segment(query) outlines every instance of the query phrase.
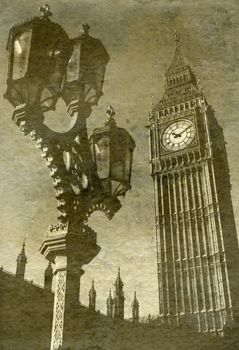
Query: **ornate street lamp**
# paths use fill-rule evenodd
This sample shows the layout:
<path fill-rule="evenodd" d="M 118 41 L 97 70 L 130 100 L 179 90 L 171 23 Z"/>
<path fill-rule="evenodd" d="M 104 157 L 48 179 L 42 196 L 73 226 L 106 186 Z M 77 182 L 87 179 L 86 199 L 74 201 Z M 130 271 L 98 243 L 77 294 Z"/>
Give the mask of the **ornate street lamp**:
<path fill-rule="evenodd" d="M 85 102 L 90 106 L 97 105 L 99 99 L 103 94 L 102 90 L 106 66 L 109 60 L 109 56 L 101 41 L 89 35 L 90 26 L 87 24 L 82 24 L 82 32 L 80 36 L 71 40 L 73 47 L 73 51 L 68 64 L 62 91 L 62 97 L 67 105 L 74 100 L 81 100 Z"/>
<path fill-rule="evenodd" d="M 19 25 L 12 27 L 9 33 L 9 37 L 7 47 L 9 58 L 7 89 L 5 96 L 14 107 L 17 107 L 13 116 L 14 121 L 19 127 L 22 121 L 26 122 L 30 124 L 30 129 L 34 128 L 34 124 L 38 124 L 42 122 L 43 118 L 42 112 L 55 109 L 56 102 L 60 95 L 62 83 L 68 61 L 72 52 L 72 45 L 67 35 L 60 25 L 50 20 L 51 13 L 47 4 L 40 8 L 41 12 L 41 17 L 35 17 Z M 23 120 L 23 114 L 27 113 L 28 117 Z"/>
<path fill-rule="evenodd" d="M 102 201 L 104 196 L 102 186 L 96 174 L 90 149 L 87 131 L 86 120 L 90 115 L 92 110 L 92 106 L 97 105 L 99 99 L 103 94 L 102 90 L 106 66 L 109 60 L 109 56 L 101 41 L 89 35 L 90 26 L 84 23 L 82 27 L 82 32 L 80 36 L 71 40 L 73 51 L 68 63 L 65 77 L 62 89 L 61 95 L 67 106 L 67 110 L 70 115 L 75 121 L 73 126 L 68 133 L 68 137 L 74 139 L 74 143 L 69 143 L 64 153 L 64 158 L 69 177 L 71 178 L 72 188 L 75 195 L 81 194 L 81 198 L 76 202 L 85 208 L 85 212 L 90 211 L 95 208 L 99 208 L 97 202 Z M 119 203 L 109 206 L 109 201 L 102 206 L 106 214 L 111 212 L 110 216 L 112 216 L 116 209 L 120 207 Z M 75 149 L 80 147 L 80 157 L 76 157 Z M 76 175 L 76 169 L 78 175 L 81 173 L 80 177 Z M 64 136 L 66 141 L 66 134 Z"/>
<path fill-rule="evenodd" d="M 89 263 L 101 250 L 97 243 L 97 234 L 86 223 L 89 215 L 95 210 L 102 210 L 110 220 L 121 206 L 118 196 L 124 196 L 130 186 L 132 159 L 135 143 L 126 130 L 117 127 L 113 118 L 114 112 L 112 106 L 107 112 L 109 117 L 103 128 L 96 129 L 88 140 L 86 121 L 102 94 L 105 70 L 109 57 L 101 41 L 90 36 L 88 24 L 83 26 L 83 32 L 78 38 L 70 40 L 62 28 L 50 20 L 51 13 L 48 4 L 40 8 L 41 15 L 11 29 L 8 42 L 9 64 L 6 97 L 15 108 L 13 112 L 13 120 L 24 134 L 30 134 L 31 139 L 36 141 L 36 147 L 40 149 L 51 175 L 56 193 L 59 214 L 57 224 L 50 226 L 40 250 L 45 257 L 54 264 L 55 286 L 51 350 L 57 350 L 63 343 L 69 345 L 71 332 L 69 325 L 79 300 L 80 278 L 83 272 L 82 266 Z M 59 133 L 49 128 L 44 122 L 44 113 L 54 109 L 59 96 L 66 102 L 67 110 L 71 117 L 71 126 L 67 132 Z"/>
<path fill-rule="evenodd" d="M 108 118 L 104 126 L 105 127 L 95 129 L 90 138 L 91 150 L 99 179 L 100 179 L 105 192 L 109 196 L 117 197 L 120 196 L 124 196 L 131 187 L 130 185 L 133 154 L 135 143 L 131 136 L 125 129 L 117 127 L 115 119 L 113 117 L 115 114 L 114 109 L 110 106 L 107 110 Z"/>

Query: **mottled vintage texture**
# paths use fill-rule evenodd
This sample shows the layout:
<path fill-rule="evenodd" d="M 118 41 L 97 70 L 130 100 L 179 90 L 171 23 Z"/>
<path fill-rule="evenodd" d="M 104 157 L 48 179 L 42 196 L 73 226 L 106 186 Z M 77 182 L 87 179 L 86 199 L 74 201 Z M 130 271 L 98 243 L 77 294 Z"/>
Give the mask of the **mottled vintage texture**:
<path fill-rule="evenodd" d="M 114 105 L 118 125 L 129 129 L 137 144 L 135 153 L 132 180 L 132 189 L 123 201 L 123 207 L 109 223 L 102 214 L 94 214 L 90 220 L 90 224 L 98 233 L 98 241 L 103 250 L 87 267 L 81 283 L 81 298 L 83 303 L 87 304 L 89 288 L 94 277 L 97 294 L 97 309 L 106 312 L 106 298 L 114 280 L 119 266 L 125 286 L 126 308 L 126 317 L 130 316 L 134 289 L 136 289 L 140 305 L 140 315 L 158 314 L 158 299 L 156 265 L 155 236 L 153 209 L 153 185 L 149 174 L 148 137 L 146 127 L 152 94 L 155 102 L 162 95 L 164 82 L 164 72 L 171 61 L 174 50 L 173 31 L 180 31 L 183 51 L 198 78 L 210 104 L 214 106 L 218 120 L 224 130 L 231 172 L 232 192 L 235 216 L 238 224 L 237 214 L 239 209 L 238 173 L 239 169 L 238 154 L 238 85 L 239 71 L 238 66 L 239 6 L 237 1 L 209 0 L 205 1 L 135 0 L 88 0 L 51 0 L 49 3 L 54 14 L 54 20 L 60 23 L 71 37 L 78 36 L 82 22 L 88 22 L 91 26 L 91 34 L 102 39 L 111 58 L 107 68 L 104 94 L 89 121 L 90 128 L 103 125 L 105 118 L 105 111 L 109 104 Z M 2 99 L 0 106 L 1 149 L 0 186 L 1 199 L 0 252 L 0 263 L 7 270 L 15 272 L 15 261 L 25 236 L 28 261 L 26 272 L 26 277 L 43 284 L 43 272 L 47 264 L 38 251 L 48 224 L 54 223 L 56 215 L 56 205 L 53 188 L 45 165 L 33 142 L 21 135 L 11 121 L 11 108 L 7 101 Z M 0 29 L 1 60 L 0 71 L 0 96 L 4 94 L 7 65 L 5 50 L 9 27 L 27 18 L 38 14 L 39 1 L 19 0 L 10 1 L 1 0 Z M 60 130 L 66 126 L 68 121 L 63 103 L 58 102 L 57 113 L 48 112 L 47 124 Z"/>

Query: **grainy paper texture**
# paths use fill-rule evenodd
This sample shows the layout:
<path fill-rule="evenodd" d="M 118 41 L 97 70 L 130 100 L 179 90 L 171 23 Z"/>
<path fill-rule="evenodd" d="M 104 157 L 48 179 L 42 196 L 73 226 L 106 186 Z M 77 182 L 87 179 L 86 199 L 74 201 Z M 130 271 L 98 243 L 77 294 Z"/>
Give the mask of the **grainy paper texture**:
<path fill-rule="evenodd" d="M 53 20 L 61 24 L 71 38 L 79 35 L 82 23 L 88 22 L 91 27 L 90 34 L 102 40 L 110 56 L 110 60 L 106 70 L 103 95 L 88 121 L 89 130 L 102 126 L 105 121 L 105 111 L 110 104 L 114 107 L 118 126 L 126 128 L 136 141 L 132 174 L 132 189 L 122 201 L 123 207 L 109 223 L 102 213 L 94 213 L 89 221 L 91 227 L 97 232 L 98 242 L 102 249 L 96 258 L 84 268 L 85 272 L 81 279 L 80 299 L 83 305 L 88 305 L 88 294 L 93 278 L 97 294 L 96 307 L 101 313 L 106 314 L 106 300 L 117 276 L 118 267 L 121 267 L 121 277 L 124 283 L 125 299 L 125 316 L 128 320 L 131 316 L 131 305 L 136 289 L 140 307 L 140 317 L 146 319 L 149 315 L 157 317 L 159 308 L 155 237 L 153 181 L 150 176 L 149 163 L 148 130 L 144 127 L 148 124 L 148 117 L 151 106 L 162 97 L 164 89 L 164 75 L 172 60 L 175 48 L 174 34 L 175 30 L 181 34 L 181 46 L 184 56 L 200 82 L 201 88 L 208 101 L 216 110 L 216 117 L 224 132 L 231 176 L 232 196 L 236 225 L 238 226 L 239 199 L 238 176 L 239 172 L 238 149 L 238 92 L 239 70 L 238 66 L 239 48 L 238 44 L 239 30 L 239 5 L 237 1 L 207 0 L 203 2 L 195 0 L 189 2 L 185 0 L 141 0 L 91 0 L 87 1 L 75 0 L 50 0 L 49 4 L 54 15 Z M 6 271 L 16 273 L 16 260 L 25 239 L 27 260 L 25 278 L 42 286 L 47 262 L 38 251 L 49 224 L 56 222 L 56 204 L 54 192 L 48 170 L 35 145 L 29 138 L 22 135 L 11 119 L 12 109 L 9 103 L 2 98 L 0 105 L 1 152 L 0 181 L 0 263 Z M 30 17 L 38 15 L 39 1 L 17 0 L 11 1 L 1 0 L 0 29 L 1 60 L 0 69 L 0 97 L 6 91 L 7 61 L 6 44 L 10 27 Z M 123 349 L 186 349 L 189 344 L 180 345 L 182 340 L 180 335 L 172 341 L 169 334 L 179 330 L 162 331 L 163 344 L 160 348 L 160 329 L 152 333 L 156 344 L 147 346 L 147 336 L 142 338 L 141 346 L 133 347 L 131 338 Z M 69 123 L 63 102 L 58 101 L 56 112 L 47 113 L 46 124 L 61 132 Z M 121 349 L 120 342 L 115 345 L 100 344 L 98 349 Z M 35 349 L 33 345 L 24 345 L 22 337 L 18 345 L 20 349 Z M 218 349 L 221 344 L 216 337 L 214 346 L 210 341 L 211 350 Z M 108 330 L 107 321 L 104 330 L 95 337 L 104 337 Z M 2 349 L 19 349 L 9 340 L 9 345 Z M 24 317 L 16 314 L 19 323 L 24 322 Z M 32 316 L 32 324 L 38 316 L 36 311 Z M 81 349 L 86 349 L 88 345 L 87 340 Z M 138 331 L 141 335 L 146 331 L 142 328 Z M 231 345 L 230 349 L 237 349 L 236 345 Z M 201 348 L 197 339 L 197 349 Z"/>

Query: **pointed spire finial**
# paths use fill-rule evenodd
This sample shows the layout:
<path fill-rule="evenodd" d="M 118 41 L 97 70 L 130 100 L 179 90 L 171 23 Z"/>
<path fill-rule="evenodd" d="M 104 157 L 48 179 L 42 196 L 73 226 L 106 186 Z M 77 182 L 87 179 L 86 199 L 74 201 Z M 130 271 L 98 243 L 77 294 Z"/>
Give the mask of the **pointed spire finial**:
<path fill-rule="evenodd" d="M 135 305 L 139 305 L 137 297 L 136 290 L 134 292 L 134 296 L 133 303 L 131 304 Z"/>
<path fill-rule="evenodd" d="M 120 278 L 120 267 L 118 267 L 118 275 Z"/>
<path fill-rule="evenodd" d="M 27 234 L 25 233 L 23 240 L 23 248 L 25 248 L 27 238 Z"/>
<path fill-rule="evenodd" d="M 22 245 L 22 249 L 19 255 L 19 258 L 24 258 L 25 256 L 25 250 L 26 242 L 26 238 L 24 238 Z"/>
<path fill-rule="evenodd" d="M 94 291 L 95 290 L 94 285 L 94 279 L 92 279 L 92 282 L 90 291 Z"/>
<path fill-rule="evenodd" d="M 107 299 L 107 303 L 109 301 L 112 301 L 112 296 L 111 289 L 109 289 L 109 294 Z"/>

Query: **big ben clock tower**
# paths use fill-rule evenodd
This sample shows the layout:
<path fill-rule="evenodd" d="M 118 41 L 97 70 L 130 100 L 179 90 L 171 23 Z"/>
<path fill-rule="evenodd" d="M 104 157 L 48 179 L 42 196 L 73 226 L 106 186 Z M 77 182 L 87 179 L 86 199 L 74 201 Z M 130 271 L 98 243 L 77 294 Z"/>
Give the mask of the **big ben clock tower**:
<path fill-rule="evenodd" d="M 155 215 L 159 296 L 159 315 L 162 322 L 176 325 L 185 324 L 195 325 L 200 332 L 212 332 L 223 333 L 226 324 L 238 317 L 239 291 L 238 277 L 239 273 L 239 254 L 237 237 L 230 192 L 231 188 L 229 171 L 223 131 L 216 120 L 213 109 L 207 102 L 205 97 L 200 90 L 195 75 L 181 53 L 179 35 L 175 34 L 176 47 L 173 59 L 165 75 L 165 89 L 163 97 L 152 109 L 149 120 L 150 144 L 150 157 L 151 173 L 154 183 Z"/>

